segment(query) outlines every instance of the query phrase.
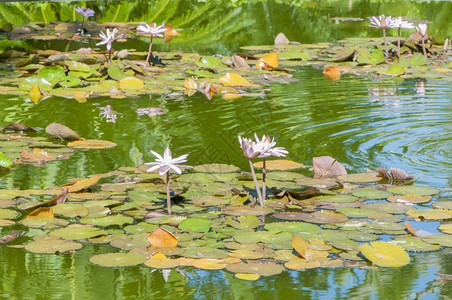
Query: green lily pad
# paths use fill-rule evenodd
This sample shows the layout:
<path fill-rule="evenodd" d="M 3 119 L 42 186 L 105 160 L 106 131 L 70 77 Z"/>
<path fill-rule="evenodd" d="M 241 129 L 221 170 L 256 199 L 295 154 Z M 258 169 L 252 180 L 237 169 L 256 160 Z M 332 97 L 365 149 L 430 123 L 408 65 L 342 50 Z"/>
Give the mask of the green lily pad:
<path fill-rule="evenodd" d="M 56 65 L 58 66 L 48 66 L 43 68 L 38 71 L 37 75 L 42 78 L 43 78 L 49 82 L 53 85 L 54 85 L 65 78 L 67 76 L 66 75 L 62 66 Z"/>
<path fill-rule="evenodd" d="M 374 241 L 379 239 L 379 236 L 375 234 L 363 232 L 356 231 L 352 231 L 352 232 L 347 233 L 348 238 L 355 241 L 361 242 L 365 242 Z"/>
<path fill-rule="evenodd" d="M 200 232 L 204 232 L 204 233 L 209 231 L 211 226 L 212 226 L 212 221 L 206 219 L 200 218 L 187 218 L 180 223 L 178 227 L 180 230 L 189 231 Z"/>
<path fill-rule="evenodd" d="M 79 62 L 75 61 L 67 60 L 64 62 L 70 71 L 83 72 L 91 72 L 91 69 L 89 65 Z"/>
<path fill-rule="evenodd" d="M 402 194 L 400 195 L 409 194 L 413 194 L 421 196 L 432 195 L 434 195 L 440 192 L 440 190 L 434 188 L 419 186 L 394 186 L 396 187 L 391 187 L 387 189 L 387 191 L 396 194 Z"/>
<path fill-rule="evenodd" d="M 405 69 L 402 65 L 398 64 L 394 64 L 389 67 L 390 68 L 384 69 L 379 69 L 379 73 L 382 74 L 386 75 L 399 76 L 404 74 L 405 73 Z"/>
<path fill-rule="evenodd" d="M 311 223 L 324 224 L 333 224 L 342 223 L 348 221 L 348 217 L 341 213 L 332 211 L 323 210 L 321 211 L 317 211 L 313 213 L 300 213 L 280 212 L 272 215 L 276 218 L 287 220 L 300 220 Z"/>
<path fill-rule="evenodd" d="M 11 160 L 11 159 L 8 158 L 4 153 L 0 152 L 0 169 L 3 168 L 7 169 L 11 168 L 13 164 Z"/>
<path fill-rule="evenodd" d="M 236 216 L 247 215 L 252 214 L 250 215 L 261 216 L 266 215 L 272 213 L 274 210 L 267 208 L 259 206 L 255 206 L 253 207 L 245 205 L 240 205 L 242 206 L 230 206 L 223 208 L 221 212 L 223 213 L 223 214 Z"/>
<path fill-rule="evenodd" d="M 120 225 L 129 224 L 133 223 L 133 218 L 125 216 L 119 215 L 112 215 L 114 216 L 109 216 L 97 218 L 84 218 L 80 219 L 80 222 L 84 224 L 88 224 L 100 226 L 105 226 Z"/>
<path fill-rule="evenodd" d="M 357 49 L 358 54 L 357 62 L 360 64 L 369 64 L 376 65 L 384 62 L 385 58 L 384 54 L 381 50 L 377 50 L 370 52 L 363 48 L 358 48 L 360 49 Z"/>
<path fill-rule="evenodd" d="M 134 225 L 130 225 L 125 227 L 124 230 L 125 232 L 133 234 L 140 233 L 149 233 L 151 232 L 158 227 L 157 225 L 146 223 L 141 222 L 141 223 Z"/>
<path fill-rule="evenodd" d="M 314 236 L 322 230 L 318 225 L 302 222 L 274 222 L 272 223 L 268 223 L 263 227 L 267 230 L 276 232 L 280 231 L 285 232 L 296 233 L 305 239 L 309 239 L 309 238 Z"/>
<path fill-rule="evenodd" d="M 27 77 L 23 79 L 19 82 L 19 89 L 27 92 L 36 85 L 43 91 L 50 91 L 53 86 L 50 82 L 43 78 L 38 76 L 30 76 L 32 77 Z"/>
<path fill-rule="evenodd" d="M 384 199 L 393 195 L 394 194 L 384 191 L 375 189 L 367 188 L 363 188 L 361 189 L 360 189 L 353 191 L 352 195 L 359 197 L 376 200 L 379 199 Z"/>
<path fill-rule="evenodd" d="M 0 209 L 0 219 L 14 219 L 16 218 L 20 215 L 19 212 L 16 211 L 11 209 Z"/>
<path fill-rule="evenodd" d="M 80 240 L 91 238 L 99 236 L 105 235 L 108 233 L 105 231 L 94 227 L 76 226 L 71 226 L 69 227 L 57 229 L 49 233 L 50 236 L 54 236 L 59 237 L 63 239 Z"/>
<path fill-rule="evenodd" d="M 218 259 L 222 259 L 227 257 L 229 253 L 223 250 L 206 247 L 196 247 L 194 248 L 188 248 L 184 251 L 183 255 L 184 257 L 195 258 L 203 258 Z"/>
<path fill-rule="evenodd" d="M 44 254 L 45 253 L 50 254 L 57 253 L 62 253 L 77 250 L 82 248 L 84 246 L 81 244 L 76 242 L 63 240 L 55 237 L 45 237 L 47 238 L 42 238 L 25 245 L 25 249 L 30 252 L 36 253 L 40 253 Z"/>
<path fill-rule="evenodd" d="M 410 60 L 410 64 L 413 66 L 421 66 L 427 64 L 427 59 L 424 55 L 419 53 L 415 53 L 411 58 Z"/>
<path fill-rule="evenodd" d="M 211 56 L 204 56 L 206 57 L 202 57 L 196 64 L 198 67 L 203 68 L 210 68 L 214 69 L 225 66 L 219 58 Z"/>
<path fill-rule="evenodd" d="M 136 248 L 140 248 L 147 247 L 150 245 L 148 238 L 149 234 L 147 233 L 139 233 L 141 234 L 136 234 L 123 236 L 112 239 L 110 243 L 111 246 L 125 250 L 131 250 Z"/>
<path fill-rule="evenodd" d="M 83 206 L 84 205 L 78 204 L 65 203 L 61 203 L 52 207 L 54 214 L 56 214 L 71 218 L 74 218 L 78 216 L 83 217 L 88 215 L 88 209 Z"/>
<path fill-rule="evenodd" d="M 407 212 L 410 207 L 406 205 L 402 205 L 394 203 L 382 202 L 377 202 L 379 203 L 374 203 L 362 204 L 361 208 L 373 210 L 384 213 L 395 214 L 403 214 Z"/>
<path fill-rule="evenodd" d="M 431 196 L 421 196 L 413 194 L 406 194 L 404 195 L 396 195 L 388 197 L 387 200 L 394 203 L 395 203 L 416 204 L 427 203 L 431 200 Z"/>
<path fill-rule="evenodd" d="M 108 253 L 106 254 L 101 254 L 93 256 L 89 259 L 91 263 L 105 267 L 117 267 L 132 266 L 141 264 L 145 262 L 146 258 L 144 255 L 133 253 Z"/>
<path fill-rule="evenodd" d="M 358 201 L 358 198 L 354 196 L 350 195 L 342 194 L 338 194 L 336 195 L 318 196 L 314 197 L 317 199 L 321 201 L 329 202 L 333 202 L 346 203 Z"/>
<path fill-rule="evenodd" d="M 257 274 L 263 276 L 270 276 L 282 273 L 285 269 L 283 266 L 275 263 L 265 263 L 250 262 L 246 263 L 230 264 L 225 268 L 229 271 L 233 273 L 242 273 Z"/>
<path fill-rule="evenodd" d="M 433 244 L 437 244 L 446 247 L 452 247 L 452 235 L 444 234 L 439 234 L 437 235 L 431 235 L 423 237 L 422 240 L 428 243 Z"/>
<path fill-rule="evenodd" d="M 21 224 L 27 227 L 36 228 L 44 228 L 51 229 L 68 225 L 69 223 L 67 220 L 54 218 L 28 218 L 20 221 Z"/>
<path fill-rule="evenodd" d="M 236 172 L 240 169 L 239 168 L 235 166 L 226 164 L 218 164 L 214 163 L 216 164 L 206 164 L 194 166 L 193 169 L 194 171 L 204 173 L 229 173 Z"/>
<path fill-rule="evenodd" d="M 395 238 L 392 242 L 397 244 L 407 251 L 414 252 L 435 251 L 440 249 L 441 247 L 440 245 L 432 244 L 426 242 L 421 239 L 423 238 L 411 236 L 406 235 L 408 236 L 399 236 Z"/>

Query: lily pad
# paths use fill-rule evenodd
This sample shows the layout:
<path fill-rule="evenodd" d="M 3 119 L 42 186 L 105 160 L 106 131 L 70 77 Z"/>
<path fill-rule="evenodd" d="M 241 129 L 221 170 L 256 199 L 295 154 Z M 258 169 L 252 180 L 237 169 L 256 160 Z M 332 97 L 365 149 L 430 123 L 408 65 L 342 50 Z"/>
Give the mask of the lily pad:
<path fill-rule="evenodd" d="M 208 173 L 229 173 L 236 172 L 240 169 L 239 168 L 235 166 L 226 164 L 205 164 L 201 165 L 195 166 L 194 165 L 193 170 L 197 172 Z"/>
<path fill-rule="evenodd" d="M 301 220 L 307 222 L 321 224 L 333 224 L 342 223 L 348 221 L 348 217 L 341 213 L 332 211 L 323 210 L 321 211 L 317 211 L 313 213 L 300 213 L 280 212 L 272 215 L 276 218 L 288 220 Z"/>
<path fill-rule="evenodd" d="M 99 236 L 105 235 L 108 233 L 104 230 L 102 230 L 94 227 L 78 226 L 71 226 L 69 227 L 57 229 L 49 233 L 51 234 L 48 235 L 59 237 L 63 239 L 80 240 L 91 238 Z"/>
<path fill-rule="evenodd" d="M 452 219 L 452 210 L 440 209 L 422 209 L 410 208 L 406 213 L 407 216 L 413 218 L 423 218 L 429 220 L 441 220 Z"/>
<path fill-rule="evenodd" d="M 351 195 L 342 194 L 338 194 L 336 195 L 318 196 L 314 198 L 319 200 L 321 201 L 330 202 L 348 203 L 353 202 L 360 200 L 356 197 Z"/>
<path fill-rule="evenodd" d="M 82 244 L 75 242 L 63 240 L 58 238 L 53 238 L 49 237 L 47 238 L 42 238 L 38 240 L 25 245 L 25 249 L 30 252 L 37 253 L 45 253 L 49 254 L 58 253 L 62 253 L 77 250 L 82 248 L 83 246 Z"/>
<path fill-rule="evenodd" d="M 375 189 L 367 188 L 364 188 L 360 189 L 353 191 L 352 195 L 356 196 L 357 197 L 361 197 L 369 199 L 377 200 L 378 199 L 384 199 L 393 195 L 394 194 L 384 191 Z"/>
<path fill-rule="evenodd" d="M 379 266 L 386 267 L 397 267 L 405 265 L 409 263 L 410 259 L 408 255 L 405 250 L 401 247 L 395 244 L 381 241 L 376 241 L 369 244 L 364 244 L 359 247 L 360 251 L 364 256 L 375 264 Z"/>
<path fill-rule="evenodd" d="M 184 251 L 183 255 L 184 257 L 195 258 L 202 258 L 221 259 L 225 258 L 228 256 L 228 252 L 227 252 L 223 250 L 205 247 L 196 247 L 192 248 L 188 248 Z"/>
<path fill-rule="evenodd" d="M 409 194 L 413 194 L 421 196 L 434 195 L 440 192 L 440 190 L 434 188 L 419 186 L 397 186 L 395 187 L 391 187 L 387 189 L 387 191 L 396 194 L 402 194 L 400 195 Z"/>
<path fill-rule="evenodd" d="M 438 250 L 442 247 L 439 245 L 428 243 L 422 240 L 423 239 L 419 237 L 409 236 L 397 236 L 392 242 L 400 246 L 407 251 L 418 252 L 430 251 L 434 251 Z"/>
<path fill-rule="evenodd" d="M 356 174 L 348 174 L 339 176 L 338 179 L 339 179 L 346 182 L 361 183 L 376 182 L 382 179 L 380 178 L 382 177 L 378 177 L 374 174 L 366 173 L 360 173 Z"/>
<path fill-rule="evenodd" d="M 80 141 L 76 141 L 68 143 L 68 147 L 70 147 L 78 149 L 105 149 L 115 147 L 117 144 L 113 142 L 102 140 L 82 140 Z"/>
<path fill-rule="evenodd" d="M 446 247 L 452 247 L 452 235 L 442 234 L 438 234 L 436 235 L 431 235 L 423 237 L 422 240 L 428 243 L 433 244 L 437 244 Z"/>
<path fill-rule="evenodd" d="M 84 224 L 89 224 L 99 226 L 106 226 L 119 225 L 130 224 L 134 222 L 133 218 L 121 215 L 112 215 L 114 216 L 109 216 L 97 218 L 84 218 L 80 219 L 80 222 Z"/>
<path fill-rule="evenodd" d="M 225 268 L 232 273 L 248 273 L 255 274 L 263 276 L 270 276 L 282 273 L 285 270 L 283 266 L 275 263 L 259 263 L 250 262 L 246 263 L 230 264 Z"/>
<path fill-rule="evenodd" d="M 105 267 L 118 267 L 131 266 L 138 265 L 144 263 L 146 259 L 144 255 L 137 254 L 133 253 L 109 253 L 105 254 L 101 254 L 93 256 L 89 259 L 91 263 Z"/>
<path fill-rule="evenodd" d="M 80 204 L 61 203 L 52 207 L 54 214 L 60 215 L 71 218 L 74 218 L 78 216 L 83 217 L 88 215 L 88 209 L 84 207 L 84 206 Z"/>
<path fill-rule="evenodd" d="M 266 163 L 266 169 L 269 170 L 291 170 L 298 169 L 304 167 L 304 165 L 295 161 L 280 159 L 276 160 L 267 160 Z M 263 163 L 264 162 L 260 161 L 253 164 L 253 165 L 258 168 L 263 168 Z"/>
<path fill-rule="evenodd" d="M 122 236 L 111 240 L 110 244 L 112 247 L 119 248 L 125 250 L 131 250 L 136 248 L 140 248 L 147 247 L 150 245 L 148 239 L 148 234 L 146 233 L 140 233 L 142 234 L 137 234 Z"/>
<path fill-rule="evenodd" d="M 19 212 L 16 211 L 11 209 L 0 209 L 0 219 L 14 219 L 16 218 L 20 215 Z"/>

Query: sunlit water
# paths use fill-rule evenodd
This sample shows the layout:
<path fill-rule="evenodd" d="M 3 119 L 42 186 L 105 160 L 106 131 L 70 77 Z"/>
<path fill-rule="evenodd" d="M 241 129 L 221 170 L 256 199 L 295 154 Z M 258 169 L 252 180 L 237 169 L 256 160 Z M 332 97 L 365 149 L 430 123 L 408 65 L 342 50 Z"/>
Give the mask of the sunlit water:
<path fill-rule="evenodd" d="M 1 188 L 45 188 L 66 183 L 67 179 L 115 170 L 124 166 L 137 166 L 153 160 L 150 149 L 160 152 L 169 145 L 175 155 L 189 154 L 190 165 L 215 162 L 233 164 L 248 170 L 237 141 L 237 135 L 267 134 L 275 137 L 278 145 L 286 147 L 289 152 L 288 158 L 309 165 L 315 156 L 329 155 L 343 163 L 350 172 L 362 172 L 379 167 L 398 167 L 416 178 L 416 184 L 442 188 L 439 199 L 450 199 L 450 183 L 452 171 L 452 90 L 449 83 L 425 81 L 421 79 L 398 82 L 390 80 L 377 81 L 346 75 L 336 83 L 324 78 L 320 70 L 307 67 L 297 69 L 293 75 L 299 82 L 269 85 L 264 99 L 256 97 L 227 101 L 218 96 L 209 102 L 201 93 L 177 101 L 154 95 L 151 103 L 148 96 L 122 99 L 92 98 L 86 103 L 81 104 L 72 99 L 49 98 L 36 105 L 19 97 L 1 96 L 0 109 L 1 127 L 15 121 L 42 128 L 53 122 L 63 123 L 88 139 L 104 139 L 119 143 L 116 148 L 105 150 L 79 150 L 68 160 L 51 162 L 41 167 L 20 165 L 0 181 Z M 427 254 L 410 254 L 413 263 L 401 268 L 376 270 L 366 270 L 347 268 L 309 270 L 302 272 L 289 271 L 279 275 L 248 282 L 234 278 L 232 273 L 220 271 L 206 271 L 182 268 L 183 275 L 173 269 L 167 284 L 159 271 L 151 273 L 148 267 L 104 268 L 88 263 L 91 255 L 117 251 L 109 246 L 87 244 L 76 254 L 52 255 L 36 255 L 20 249 L 0 247 L 0 297 L 14 299 L 106 299 L 171 299 L 180 298 L 203 299 L 401 299 L 448 299 L 452 293 L 451 283 L 436 277 L 436 273 L 452 274 L 452 253 L 450 248 Z M 297 11 L 288 14 L 292 6 L 263 2 L 247 8 L 252 12 L 261 12 L 261 6 L 270 6 L 277 16 L 266 18 L 273 24 L 267 32 L 245 43 L 268 41 L 280 30 L 279 25 L 287 15 L 292 22 L 298 21 Z M 329 14 L 356 16 L 359 8 L 350 9 L 343 3 L 336 9 L 327 6 L 317 17 L 308 13 L 308 18 L 322 20 Z M 343 38 L 348 25 L 340 25 L 339 29 L 330 26 L 329 34 L 311 37 L 306 40 L 312 42 L 336 37 Z M 198 44 L 198 51 L 230 53 L 237 50 L 238 45 L 231 43 L 222 48 Z M 166 114 L 151 117 L 138 115 L 135 110 L 152 106 L 165 109 Z M 99 115 L 100 108 L 108 105 L 117 113 L 117 123 L 109 123 Z M 425 227 L 433 232 L 439 223 L 425 221 Z M 371 6 L 371 12 L 381 12 L 377 7 Z M 291 27 L 285 25 L 289 37 Z M 18 243 L 27 241 L 24 236 Z M 311 13 L 316 9 L 306 8 Z"/>

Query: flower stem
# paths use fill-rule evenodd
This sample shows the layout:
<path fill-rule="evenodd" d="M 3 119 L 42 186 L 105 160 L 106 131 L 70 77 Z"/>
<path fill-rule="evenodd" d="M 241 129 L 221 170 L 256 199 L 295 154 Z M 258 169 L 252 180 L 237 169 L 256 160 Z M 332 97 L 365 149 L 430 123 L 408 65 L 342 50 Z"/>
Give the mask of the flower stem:
<path fill-rule="evenodd" d="M 172 213 L 171 207 L 170 190 L 169 180 L 170 182 L 169 174 L 169 170 L 166 174 L 166 186 L 167 204 L 167 210 L 169 215 L 173 214 Z"/>
<path fill-rule="evenodd" d="M 397 51 L 397 55 L 400 60 L 400 41 L 401 27 L 398 27 L 398 38 Z"/>
<path fill-rule="evenodd" d="M 111 49 L 110 47 L 108 60 L 109 68 L 111 65 L 111 51 L 112 53 Z"/>
<path fill-rule="evenodd" d="M 423 53 L 426 58 L 427 58 L 427 56 L 424 40 L 424 35 L 422 38 L 422 43 Z"/>
<path fill-rule="evenodd" d="M 255 186 L 256 191 L 260 202 L 260 204 L 263 208 L 264 206 L 264 204 L 262 196 L 260 189 L 258 185 L 257 179 L 251 159 L 249 159 L 249 162 L 252 175 Z"/>
<path fill-rule="evenodd" d="M 388 58 L 387 42 L 386 41 L 386 28 L 382 28 L 383 32 L 384 41 L 385 57 Z"/>
<path fill-rule="evenodd" d="M 151 35 L 151 38 L 149 48 L 148 53 L 145 64 L 144 68 L 146 69 L 148 63 L 151 55 L 153 42 L 153 35 Z"/>
<path fill-rule="evenodd" d="M 264 156 L 263 161 L 263 171 L 262 176 L 263 174 L 262 185 L 262 198 L 264 202 L 266 199 L 266 159 Z"/>
<path fill-rule="evenodd" d="M 81 28 L 81 35 L 83 35 L 84 25 L 84 21 L 85 17 L 83 15 L 82 19 Z"/>

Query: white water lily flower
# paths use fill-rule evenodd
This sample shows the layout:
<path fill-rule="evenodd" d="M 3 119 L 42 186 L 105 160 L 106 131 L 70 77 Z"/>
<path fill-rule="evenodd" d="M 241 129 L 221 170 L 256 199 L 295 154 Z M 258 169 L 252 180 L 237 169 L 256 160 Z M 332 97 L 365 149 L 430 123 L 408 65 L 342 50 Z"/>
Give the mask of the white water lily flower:
<path fill-rule="evenodd" d="M 392 24 L 393 28 L 414 29 L 413 28 L 415 27 L 413 23 L 403 20 L 402 17 L 398 16 L 400 17 L 393 18 L 393 22 Z"/>
<path fill-rule="evenodd" d="M 427 34 L 428 25 L 426 24 L 418 24 L 420 25 L 416 26 L 416 29 L 419 34 L 421 34 L 422 37 L 425 37 Z"/>
<path fill-rule="evenodd" d="M 95 13 L 94 10 L 93 10 L 89 8 L 77 7 L 75 10 L 76 12 L 80 14 L 84 17 L 90 17 L 94 16 Z"/>
<path fill-rule="evenodd" d="M 157 26 L 155 22 L 151 24 L 143 23 L 137 27 L 137 31 L 152 35 L 152 36 L 163 37 L 162 33 L 164 33 L 167 29 L 164 24 L 164 22 L 161 24 L 163 25 Z"/>
<path fill-rule="evenodd" d="M 156 162 L 146 163 L 144 165 L 153 166 L 146 171 L 151 172 L 155 170 L 159 169 L 159 174 L 160 176 L 166 173 L 171 169 L 175 171 L 176 173 L 181 174 L 182 172 L 179 167 L 189 167 L 185 165 L 179 165 L 187 161 L 188 154 L 183 155 L 177 158 L 172 158 L 171 152 L 169 148 L 166 148 L 163 157 L 157 153 L 151 150 L 152 154 L 157 157 Z"/>
<path fill-rule="evenodd" d="M 111 31 L 107 28 L 105 33 L 101 31 L 99 35 L 102 39 L 103 40 L 95 45 L 97 46 L 107 44 L 106 48 L 110 51 L 112 46 L 112 42 L 121 37 L 123 35 L 119 36 L 115 36 L 118 32 L 117 28 L 115 28 Z"/>
<path fill-rule="evenodd" d="M 289 152 L 283 147 L 273 147 L 277 144 L 274 141 L 274 137 L 271 141 L 269 136 L 263 135 L 262 139 L 260 141 L 259 139 L 256 133 L 254 133 L 256 141 L 254 147 L 255 151 L 260 151 L 261 154 L 258 157 L 262 158 L 271 156 L 282 157 L 286 156 Z"/>
<path fill-rule="evenodd" d="M 370 23 L 369 27 L 378 28 L 394 28 L 394 18 L 390 16 L 385 17 L 384 15 L 379 15 L 381 16 L 374 16 L 370 17 Z"/>

